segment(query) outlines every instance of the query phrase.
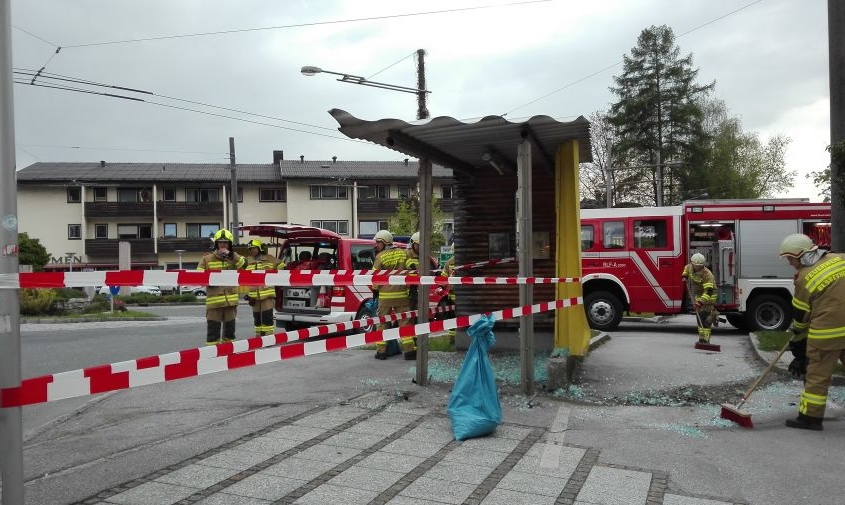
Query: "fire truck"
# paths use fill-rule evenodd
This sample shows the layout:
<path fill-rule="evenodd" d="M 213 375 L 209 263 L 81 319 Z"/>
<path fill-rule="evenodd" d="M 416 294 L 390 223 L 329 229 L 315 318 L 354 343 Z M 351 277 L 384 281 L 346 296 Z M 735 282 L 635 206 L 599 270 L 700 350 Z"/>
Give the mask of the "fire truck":
<path fill-rule="evenodd" d="M 790 325 L 792 312 L 791 300 L 795 270 L 779 256 L 779 244 L 790 233 L 805 233 L 822 247 L 830 247 L 830 203 L 812 203 L 805 199 L 765 199 L 761 200 L 692 200 L 678 206 L 633 208 L 585 209 L 581 211 L 581 255 L 584 304 L 590 326 L 605 331 L 617 328 L 625 312 L 670 315 L 691 311 L 692 301 L 681 275 L 692 254 L 701 253 L 717 281 L 717 309 L 731 325 L 742 330 L 784 330 Z"/>

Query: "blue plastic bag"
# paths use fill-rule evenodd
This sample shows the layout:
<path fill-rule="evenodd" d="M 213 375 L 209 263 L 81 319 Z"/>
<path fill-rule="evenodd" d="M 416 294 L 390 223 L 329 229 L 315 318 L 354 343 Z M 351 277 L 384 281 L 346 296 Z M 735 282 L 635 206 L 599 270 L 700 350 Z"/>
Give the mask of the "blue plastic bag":
<path fill-rule="evenodd" d="M 488 355 L 488 350 L 496 342 L 492 330 L 495 321 L 492 316 L 483 316 L 467 329 L 467 333 L 473 338 L 451 393 L 448 408 L 453 434 L 456 441 L 483 436 L 492 433 L 501 422 L 502 412 L 495 379 Z"/>
<path fill-rule="evenodd" d="M 387 341 L 386 356 L 392 356 L 402 354 L 402 350 L 398 340 L 395 339 Z M 379 302 L 375 297 L 363 303 L 369 313 L 368 317 L 377 317 Z"/>

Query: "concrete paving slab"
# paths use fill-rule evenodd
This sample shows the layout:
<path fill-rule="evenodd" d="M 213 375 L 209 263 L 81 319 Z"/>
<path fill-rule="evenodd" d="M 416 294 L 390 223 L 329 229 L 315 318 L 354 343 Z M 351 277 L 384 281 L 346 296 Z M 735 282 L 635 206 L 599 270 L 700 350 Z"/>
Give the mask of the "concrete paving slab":
<path fill-rule="evenodd" d="M 731 502 L 727 502 L 715 500 L 691 497 L 667 493 L 664 497 L 663 505 L 731 505 Z"/>
<path fill-rule="evenodd" d="M 378 495 L 378 492 L 360 489 L 338 486 L 330 484 L 325 484 L 308 493 L 294 502 L 295 505 L 319 505 L 334 504 L 357 505 L 365 505 L 369 503 Z"/>
<path fill-rule="evenodd" d="M 324 444 L 318 444 L 304 450 L 298 454 L 300 458 L 329 462 L 337 464 L 343 462 L 356 455 L 361 451 L 357 449 Z"/>
<path fill-rule="evenodd" d="M 537 494 L 523 493 L 505 489 L 495 488 L 488 495 L 481 503 L 481 505 L 509 505 L 520 504 L 543 505 L 554 505 L 556 502 L 556 497 Z"/>
<path fill-rule="evenodd" d="M 559 476 L 537 475 L 529 473 L 512 470 L 497 484 L 496 488 L 525 493 L 530 493 L 556 497 L 562 492 L 567 483 L 569 476 Z"/>
<path fill-rule="evenodd" d="M 476 486 L 469 484 L 435 479 L 424 477 L 420 477 L 410 484 L 400 495 L 424 499 L 428 499 L 443 503 L 456 504 L 462 503 L 475 490 Z"/>
<path fill-rule="evenodd" d="M 335 463 L 302 458 L 298 457 L 291 457 L 272 465 L 265 469 L 264 473 L 281 477 L 285 477 L 299 479 L 309 481 L 325 473 L 335 466 Z"/>
<path fill-rule="evenodd" d="M 180 486 L 159 482 L 151 481 L 110 497 L 109 502 L 114 504 L 125 505 L 160 505 L 166 503 L 175 503 L 193 494 L 198 490 L 195 488 Z"/>
<path fill-rule="evenodd" d="M 465 464 L 447 461 L 440 461 L 423 475 L 429 478 L 479 485 L 495 470 L 495 467 L 465 465 Z"/>
<path fill-rule="evenodd" d="M 291 424 L 293 425 L 287 425 L 275 430 L 268 432 L 266 436 L 274 437 L 293 440 L 300 442 L 311 439 L 325 432 L 325 429 L 306 426 L 301 426 Z"/>
<path fill-rule="evenodd" d="M 225 491 L 229 494 L 273 501 L 278 500 L 294 490 L 305 484 L 307 481 L 296 479 L 283 477 L 261 472 L 245 478 L 227 487 Z"/>
<path fill-rule="evenodd" d="M 373 453 L 358 463 L 360 466 L 377 469 L 382 468 L 388 469 L 394 471 L 409 472 L 415 468 L 426 459 L 425 457 L 402 454 L 381 450 Z"/>
<path fill-rule="evenodd" d="M 165 483 L 200 489 L 204 489 L 230 477 L 239 471 L 235 469 L 215 467 L 201 464 L 192 464 L 159 477 L 154 481 Z"/>
<path fill-rule="evenodd" d="M 389 488 L 401 478 L 405 476 L 405 472 L 398 472 L 380 469 L 353 466 L 328 481 L 329 484 L 346 487 L 350 487 L 374 491 L 380 493 Z"/>
<path fill-rule="evenodd" d="M 651 481 L 651 474 L 643 472 L 598 466 L 594 466 L 591 470 L 583 487 L 577 496 L 577 501 L 598 505 L 645 505 Z"/>

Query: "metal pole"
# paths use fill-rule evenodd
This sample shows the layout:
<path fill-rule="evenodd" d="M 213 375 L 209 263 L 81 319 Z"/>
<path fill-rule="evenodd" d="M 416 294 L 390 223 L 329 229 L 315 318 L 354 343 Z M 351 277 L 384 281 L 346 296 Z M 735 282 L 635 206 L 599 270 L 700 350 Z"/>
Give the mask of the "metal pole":
<path fill-rule="evenodd" d="M 533 187 L 532 180 L 531 143 L 527 140 L 523 140 L 518 147 L 517 173 L 518 177 L 518 220 L 517 253 L 519 264 L 519 277 L 529 277 L 533 275 L 533 233 L 532 200 Z M 534 316 L 530 314 L 520 317 L 521 377 L 521 383 L 523 391 L 526 395 L 534 394 Z M 533 285 L 521 284 L 519 288 L 519 302 L 521 306 L 533 304 Z"/>
<path fill-rule="evenodd" d="M 417 94 L 418 102 L 417 119 L 425 119 L 429 118 L 429 112 L 427 108 L 427 94 L 426 90 L 425 67 L 424 59 L 425 55 L 425 49 L 417 49 Z"/>
<path fill-rule="evenodd" d="M 845 89 L 845 34 L 845 4 L 840 0 L 828 0 L 829 69 L 830 104 L 831 178 L 831 215 L 832 219 L 831 240 L 831 246 L 834 251 L 845 251 Z M 833 152 L 838 152 L 838 159 L 834 159 Z"/>
<path fill-rule="evenodd" d="M 656 164 L 656 186 L 657 190 L 656 199 L 656 207 L 663 207 L 663 185 L 662 176 L 663 178 L 661 163 L 661 158 L 660 147 L 657 151 Z"/>
<path fill-rule="evenodd" d="M 11 2 L 3 1 L 0 5 L 0 246 L 2 250 L 0 257 L 0 274 L 15 274 L 19 273 L 17 203 L 16 194 L 13 77 L 12 66 Z M 2 489 L 0 500 L 4 505 L 24 505 L 23 481 L 22 416 L 21 407 L 0 408 L 0 482 Z M 19 289 L 0 289 L 0 388 L 17 387 L 21 382 L 21 358 Z"/>
<path fill-rule="evenodd" d="M 235 159 L 235 150 L 234 137 L 229 137 L 230 160 L 231 182 L 231 195 L 232 205 L 231 209 L 232 227 L 231 231 L 236 242 L 231 245 L 235 246 L 238 242 L 239 233 L 236 228 L 239 226 L 238 211 L 238 192 L 237 177 Z"/>
<path fill-rule="evenodd" d="M 613 189 L 612 184 L 612 170 L 611 159 L 612 161 L 611 152 L 612 146 L 609 140 L 606 143 L 605 175 L 606 193 L 606 208 L 612 208 L 612 193 Z"/>

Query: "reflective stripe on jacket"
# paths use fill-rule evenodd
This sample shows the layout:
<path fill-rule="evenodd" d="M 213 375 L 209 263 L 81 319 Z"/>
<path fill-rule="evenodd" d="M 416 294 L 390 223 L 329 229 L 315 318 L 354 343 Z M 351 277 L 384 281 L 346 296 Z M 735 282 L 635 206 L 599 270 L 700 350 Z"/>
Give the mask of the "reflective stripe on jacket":
<path fill-rule="evenodd" d="M 237 306 L 239 299 L 239 288 L 236 286 L 207 286 L 206 295 L 206 308 L 218 308 L 228 306 Z M 230 258 L 222 259 L 217 256 L 216 252 L 212 252 L 203 256 L 196 269 L 202 271 L 206 270 L 210 271 L 233 270 L 242 269 L 246 263 L 245 258 L 233 252 Z"/>
<path fill-rule="evenodd" d="M 716 293 L 715 279 L 711 271 L 703 266 L 697 273 L 693 268 L 691 264 L 687 264 L 682 274 L 682 278 L 689 279 L 691 285 L 690 290 L 694 300 L 706 305 L 710 305 L 715 303 L 717 298 Z"/>
<path fill-rule="evenodd" d="M 250 257 L 246 258 L 246 270 L 279 270 L 283 269 L 285 265 L 282 261 L 267 254 L 259 254 L 256 258 Z M 270 287 L 266 286 L 252 286 L 248 287 L 247 294 L 251 299 L 259 300 L 275 298 L 276 294 L 275 287 Z"/>
<path fill-rule="evenodd" d="M 390 248 L 382 251 L 376 256 L 373 267 L 374 270 L 401 270 L 406 269 L 407 254 L 405 249 L 394 248 Z M 372 289 L 379 292 L 379 298 L 384 300 L 395 299 L 408 298 L 409 294 L 407 286 L 403 285 L 382 285 L 380 286 L 374 286 Z"/>

